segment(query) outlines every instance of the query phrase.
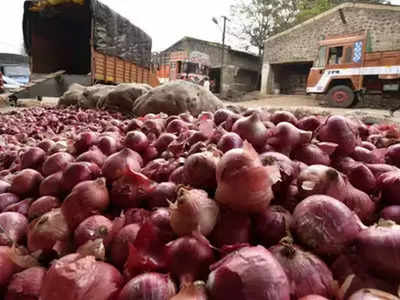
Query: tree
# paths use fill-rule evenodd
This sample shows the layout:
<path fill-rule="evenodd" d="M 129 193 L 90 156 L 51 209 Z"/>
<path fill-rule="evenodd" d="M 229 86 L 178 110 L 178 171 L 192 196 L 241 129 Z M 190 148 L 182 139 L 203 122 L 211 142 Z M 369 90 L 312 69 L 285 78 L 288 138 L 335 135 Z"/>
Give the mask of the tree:
<path fill-rule="evenodd" d="M 265 39 L 281 30 L 289 27 L 295 21 L 296 4 L 296 0 L 239 0 L 231 6 L 231 20 L 229 28 L 229 33 L 239 39 L 242 43 L 241 47 L 249 49 L 250 47 L 254 47 L 258 50 L 258 54 L 261 56 L 263 49 Z"/>

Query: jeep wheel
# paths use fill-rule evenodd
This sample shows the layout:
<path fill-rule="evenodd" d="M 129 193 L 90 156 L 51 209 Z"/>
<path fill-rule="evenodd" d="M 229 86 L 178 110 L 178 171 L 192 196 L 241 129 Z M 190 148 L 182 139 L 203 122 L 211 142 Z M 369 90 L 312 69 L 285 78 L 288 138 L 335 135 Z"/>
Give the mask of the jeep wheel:
<path fill-rule="evenodd" d="M 353 90 L 349 87 L 344 85 L 340 85 L 334 87 L 330 89 L 327 96 L 329 105 L 335 107 L 342 107 L 346 108 L 351 106 L 354 102 L 355 98 L 355 94 Z"/>

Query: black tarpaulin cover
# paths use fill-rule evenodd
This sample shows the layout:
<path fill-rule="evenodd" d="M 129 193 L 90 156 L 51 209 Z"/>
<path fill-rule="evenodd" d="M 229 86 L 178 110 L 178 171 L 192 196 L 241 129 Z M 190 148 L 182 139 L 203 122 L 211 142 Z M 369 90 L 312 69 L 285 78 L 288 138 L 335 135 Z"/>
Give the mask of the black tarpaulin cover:
<path fill-rule="evenodd" d="M 70 18 L 72 22 L 76 22 L 76 10 L 87 10 L 87 18 L 92 18 L 93 30 L 93 43 L 95 50 L 106 55 L 118 57 L 125 60 L 130 61 L 142 66 L 149 66 L 151 59 L 151 55 L 152 41 L 151 37 L 138 27 L 129 22 L 128 20 L 112 10 L 102 3 L 96 0 L 86 0 L 84 5 L 72 3 L 66 3 L 55 5 L 48 4 L 39 11 L 32 11 L 35 0 L 26 0 L 24 6 L 24 16 L 23 27 L 25 47 L 29 55 L 31 54 L 32 40 L 32 21 L 38 18 L 55 18 L 62 16 L 63 19 Z M 84 12 L 78 15 L 84 15 Z"/>

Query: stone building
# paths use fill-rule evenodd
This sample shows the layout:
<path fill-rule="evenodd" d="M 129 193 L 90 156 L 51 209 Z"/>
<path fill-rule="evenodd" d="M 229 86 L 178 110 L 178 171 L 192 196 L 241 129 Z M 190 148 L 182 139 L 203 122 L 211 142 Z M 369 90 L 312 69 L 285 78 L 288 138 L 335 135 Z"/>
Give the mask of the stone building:
<path fill-rule="evenodd" d="M 367 32 L 372 51 L 400 50 L 400 6 L 363 4 L 359 3 L 344 3 L 311 19 L 269 38 L 265 42 L 261 86 L 261 92 L 270 94 L 276 92 L 287 94 L 305 93 L 307 76 L 311 67 L 318 54 L 319 42 L 329 36 Z"/>
<path fill-rule="evenodd" d="M 239 91 L 246 92 L 258 89 L 257 84 L 259 82 L 258 77 L 260 66 L 260 60 L 258 56 L 246 52 L 235 50 L 228 46 L 225 46 L 224 64 L 223 67 L 222 82 L 220 82 L 222 55 L 222 44 L 201 40 L 190 37 L 184 37 L 157 55 L 158 64 L 163 65 L 169 65 L 170 52 L 185 51 L 189 53 L 196 51 L 207 54 L 209 56 L 211 65 L 210 74 L 210 78 L 216 80 L 218 91 L 222 86 L 222 92 L 228 93 L 234 91 Z"/>

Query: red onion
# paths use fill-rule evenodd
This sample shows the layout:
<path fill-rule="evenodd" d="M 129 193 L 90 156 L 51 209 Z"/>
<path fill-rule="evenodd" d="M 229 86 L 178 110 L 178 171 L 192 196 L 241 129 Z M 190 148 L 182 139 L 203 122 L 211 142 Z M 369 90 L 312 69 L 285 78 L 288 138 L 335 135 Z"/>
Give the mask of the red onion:
<path fill-rule="evenodd" d="M 356 237 L 361 228 L 358 219 L 352 211 L 339 201 L 331 197 L 323 195 L 315 195 L 307 198 L 298 204 L 293 214 L 293 218 L 292 227 L 300 241 L 305 245 L 312 249 L 314 253 L 325 255 L 336 255 L 342 252 Z"/>
<path fill-rule="evenodd" d="M 89 217 L 79 224 L 74 233 L 74 241 L 76 246 L 78 247 L 86 243 L 87 241 L 92 240 L 101 239 L 106 240 L 110 234 L 113 224 L 110 220 L 103 216 L 99 215 L 95 215 L 90 217 Z"/>
<path fill-rule="evenodd" d="M 282 242 L 280 245 L 276 245 L 269 249 L 272 254 L 282 267 L 287 276 L 289 281 L 291 284 L 291 294 L 293 298 L 297 299 L 306 295 L 315 294 L 327 297 L 328 298 L 333 298 L 336 291 L 333 276 L 327 265 L 319 258 L 310 252 L 306 252 L 299 247 L 289 243 Z"/>
<path fill-rule="evenodd" d="M 47 300 L 61 299 L 66 300 L 85 300 L 90 299 L 103 300 L 116 299 L 119 291 L 123 284 L 123 279 L 118 270 L 111 265 L 101 262 L 96 262 L 95 257 L 91 256 L 87 256 L 83 257 L 78 254 L 71 254 L 60 259 L 55 262 L 46 273 L 40 293 L 40 300 Z"/>
<path fill-rule="evenodd" d="M 127 224 L 137 224 L 141 225 L 145 223 L 149 218 L 151 213 L 147 210 L 142 208 L 133 208 L 129 209 L 124 212 L 126 223 Z"/>
<path fill-rule="evenodd" d="M 180 290 L 178 294 L 171 298 L 169 299 L 172 300 L 206 300 L 208 299 L 206 287 L 204 282 L 200 281 L 196 281 L 196 282 L 184 287 Z"/>
<path fill-rule="evenodd" d="M 25 216 L 19 213 L 15 212 L 4 212 L 0 214 L 0 246 L 11 246 L 16 243 L 18 244 L 24 242 L 27 233 L 28 221 Z"/>
<path fill-rule="evenodd" d="M 184 167 L 184 177 L 185 183 L 196 188 L 201 188 L 205 190 L 210 190 L 215 189 L 217 185 L 216 178 L 216 167 L 219 160 L 221 156 L 220 152 L 215 149 L 211 148 L 208 150 L 203 152 L 190 155 L 185 162 Z"/>
<path fill-rule="evenodd" d="M 7 288 L 7 291 L 5 295 L 5 300 L 32 300 L 39 299 L 41 286 L 42 286 L 43 280 L 47 270 L 42 267 L 33 267 L 13 275 Z"/>
<path fill-rule="evenodd" d="M 277 124 L 283 122 L 288 122 L 294 125 L 296 125 L 298 121 L 296 117 L 295 117 L 293 113 L 286 111 L 276 111 L 271 115 L 270 120 L 275 124 Z"/>
<path fill-rule="evenodd" d="M 218 109 L 214 114 L 214 122 L 217 126 L 218 125 L 225 121 L 229 118 L 233 116 L 235 114 L 231 111 L 226 109 Z"/>
<path fill-rule="evenodd" d="M 398 167 L 400 167 L 400 144 L 396 144 L 389 147 L 388 146 L 387 152 L 385 156 L 385 162 L 389 164 L 394 165 Z"/>
<path fill-rule="evenodd" d="M 110 202 L 109 195 L 106 187 L 104 178 L 101 178 L 94 181 L 84 181 L 75 186 L 71 192 L 64 201 L 61 207 L 62 212 L 65 216 L 67 222 L 71 229 L 75 229 L 80 223 L 88 217 L 100 213 L 106 209 Z"/>
<path fill-rule="evenodd" d="M 0 194 L 3 193 L 9 192 L 8 191 L 11 185 L 7 182 L 2 180 L 0 180 Z"/>
<path fill-rule="evenodd" d="M 233 149 L 224 154 L 218 163 L 217 168 L 217 180 L 218 184 L 215 199 L 220 203 L 234 210 L 242 212 L 256 212 L 266 208 L 273 197 L 272 186 L 280 177 L 279 170 L 276 166 L 264 167 L 259 159 L 258 155 L 250 144 L 245 142 L 242 149 Z M 240 190 L 236 188 L 240 186 Z"/>
<path fill-rule="evenodd" d="M 302 297 L 297 300 L 328 300 L 330 299 L 317 295 L 308 295 L 303 297 Z"/>
<path fill-rule="evenodd" d="M 120 293 L 118 300 L 146 299 L 159 300 L 168 300 L 176 294 L 176 290 L 174 284 L 171 280 L 168 275 L 161 274 L 157 273 L 146 273 L 135 277 L 128 282 L 123 288 Z"/>
<path fill-rule="evenodd" d="M 169 181 L 170 181 L 176 184 L 183 184 L 185 183 L 184 174 L 184 166 L 182 166 L 177 168 L 170 174 L 168 182 Z"/>
<path fill-rule="evenodd" d="M 260 246 L 255 247 L 246 247 L 230 254 L 218 262 L 211 266 L 211 272 L 208 278 L 207 286 L 212 299 L 217 300 L 227 299 L 256 300 L 290 300 L 290 288 L 288 279 L 279 263 L 275 259 L 268 250 Z"/>
<path fill-rule="evenodd" d="M 55 173 L 45 178 L 41 183 L 39 187 L 39 194 L 42 196 L 48 195 L 51 196 L 59 196 L 63 193 L 62 186 L 63 178 L 63 174 L 60 170 L 60 172 Z"/>
<path fill-rule="evenodd" d="M 174 134 L 170 133 L 162 133 L 159 137 L 155 142 L 154 145 L 159 153 L 161 153 L 166 150 L 169 144 L 173 141 L 177 139 L 177 138 Z"/>
<path fill-rule="evenodd" d="M 106 159 L 106 157 L 100 149 L 96 146 L 92 146 L 89 150 L 83 153 L 77 157 L 76 161 L 79 162 L 88 162 L 96 164 L 100 169 L 103 165 Z"/>
<path fill-rule="evenodd" d="M 167 127 L 166 128 L 166 132 L 176 134 L 180 135 L 179 134 L 182 132 L 184 132 L 188 130 L 189 129 L 189 125 L 184 121 L 179 119 L 175 119 L 168 123 Z"/>
<path fill-rule="evenodd" d="M 332 153 L 327 153 L 322 150 L 321 148 L 316 145 L 312 144 L 305 144 L 296 149 L 293 153 L 292 156 L 293 159 L 306 163 L 308 165 L 320 164 L 329 166 L 330 164 L 330 154 Z"/>
<path fill-rule="evenodd" d="M 382 199 L 393 204 L 400 204 L 400 200 L 399 196 L 400 192 L 400 170 L 396 170 L 396 171 L 387 172 L 382 174 L 378 177 L 378 185 L 382 194 Z"/>
<path fill-rule="evenodd" d="M 214 144 L 218 144 L 222 136 L 228 132 L 222 127 L 220 126 L 214 129 L 212 134 L 209 139 L 209 143 Z"/>
<path fill-rule="evenodd" d="M 384 159 L 383 159 L 382 155 L 383 156 L 380 152 L 382 152 L 382 149 L 372 150 L 372 151 L 360 146 L 356 146 L 358 147 L 355 147 L 354 152 L 350 155 L 357 161 L 359 161 L 367 163 L 382 163 Z M 387 151 L 384 148 L 383 151 Z"/>
<path fill-rule="evenodd" d="M 55 209 L 47 213 L 36 219 L 29 224 L 28 233 L 28 240 L 27 244 L 30 251 L 33 252 L 39 250 L 43 251 L 48 252 L 55 249 L 57 243 L 67 242 L 69 240 L 70 234 L 67 223 L 63 215 L 59 209 Z"/>
<path fill-rule="evenodd" d="M 139 131 L 131 131 L 126 135 L 125 142 L 125 147 L 126 147 L 132 150 L 140 153 L 144 151 L 149 145 L 149 141 L 147 137 L 143 132 Z"/>
<path fill-rule="evenodd" d="M 6 288 L 8 284 L 11 277 L 14 273 L 19 271 L 19 267 L 15 264 L 11 258 L 11 248 L 10 248 L 6 246 L 0 246 L 0 291 Z"/>
<path fill-rule="evenodd" d="M 169 205 L 168 201 L 170 202 L 174 202 L 177 196 L 177 186 L 175 183 L 171 182 L 162 182 L 164 183 L 157 184 L 152 191 L 149 192 L 146 198 L 146 203 L 147 207 L 151 208 L 160 207 L 168 207 Z"/>
<path fill-rule="evenodd" d="M 170 175 L 175 169 L 181 165 L 181 160 L 169 161 L 168 161 L 164 159 L 160 158 L 151 161 L 148 163 L 146 165 L 141 171 L 144 175 L 153 180 L 159 182 L 163 182 L 167 181 Z"/>
<path fill-rule="evenodd" d="M 119 232 L 114 238 L 111 245 L 111 260 L 113 264 L 119 267 L 122 267 L 128 256 L 129 250 L 128 244 L 130 243 L 133 244 L 135 240 L 140 229 L 140 224 L 131 224 L 122 228 Z"/>
<path fill-rule="evenodd" d="M 388 220 L 394 221 L 395 223 L 400 224 L 400 205 L 395 205 L 391 206 L 388 206 L 383 209 L 380 214 L 381 218 Z"/>
<path fill-rule="evenodd" d="M 25 169 L 17 173 L 13 179 L 9 190 L 10 192 L 20 196 L 33 195 L 37 192 L 39 187 L 40 183 L 43 179 L 42 175 L 38 172 L 34 170 L 30 169 Z"/>
<path fill-rule="evenodd" d="M 48 176 L 52 174 L 63 170 L 74 160 L 73 156 L 66 152 L 58 152 L 48 157 L 44 162 L 42 168 L 43 174 L 44 176 Z"/>
<path fill-rule="evenodd" d="M 126 173 L 118 179 L 113 182 L 110 192 L 110 197 L 112 204 L 118 207 L 123 208 L 134 208 L 139 206 L 143 200 L 155 187 L 155 183 L 144 175 L 140 173 L 128 169 Z"/>
<path fill-rule="evenodd" d="M 31 147 L 21 155 L 21 168 L 24 169 L 30 168 L 35 169 L 39 168 L 42 164 L 45 159 L 46 153 L 45 151 L 38 147 Z"/>
<path fill-rule="evenodd" d="M 154 159 L 158 157 L 159 154 L 156 148 L 155 147 L 150 145 L 150 146 L 146 148 L 144 152 L 141 153 L 142 155 L 143 160 L 145 164 Z"/>
<path fill-rule="evenodd" d="M 51 196 L 44 196 L 34 201 L 31 205 L 28 212 L 29 219 L 33 219 L 39 217 L 53 209 L 57 208 L 61 206 L 61 203 L 59 199 L 55 197 Z"/>
<path fill-rule="evenodd" d="M 289 234 L 289 230 L 292 222 L 292 217 L 290 213 L 285 209 L 283 207 L 274 205 L 268 208 L 264 211 L 259 213 L 254 216 L 254 229 L 257 239 L 263 246 L 268 247 L 276 244 L 283 238 Z"/>
<path fill-rule="evenodd" d="M 246 140 L 256 147 L 261 147 L 265 144 L 267 136 L 267 130 L 262 122 L 261 122 L 259 114 L 253 113 L 251 116 L 242 118 L 236 121 L 233 126 L 232 131 L 236 133 L 244 140 Z"/>
<path fill-rule="evenodd" d="M 321 165 L 313 165 L 302 171 L 298 177 L 298 185 L 301 195 L 308 196 L 318 194 L 324 194 L 333 197 L 342 202 L 352 210 L 364 221 L 369 220 L 375 209 L 375 204 L 368 195 L 352 186 L 347 177 L 343 176 L 338 172 L 335 169 Z"/>
<path fill-rule="evenodd" d="M 55 144 L 55 142 L 51 140 L 44 140 L 40 142 L 37 146 L 42 149 L 47 153 Z"/>
<path fill-rule="evenodd" d="M 124 149 L 108 157 L 103 166 L 102 171 L 103 175 L 109 180 L 114 180 L 126 174 L 128 170 L 139 171 L 143 162 L 143 161 L 139 154 L 125 147 Z"/>
<path fill-rule="evenodd" d="M 27 198 L 17 203 L 8 205 L 3 211 L 4 212 L 16 212 L 21 214 L 25 216 L 26 217 L 28 217 L 28 213 L 30 205 L 31 205 L 34 200 L 34 198 Z"/>
<path fill-rule="evenodd" d="M 369 289 L 363 289 L 353 294 L 348 300 L 398 300 L 399 298 L 393 295 L 379 290 Z"/>
<path fill-rule="evenodd" d="M 221 247 L 227 245 L 232 245 L 245 243 L 249 243 L 251 239 L 251 221 L 249 216 L 244 214 L 237 213 L 227 209 L 222 209 L 218 219 L 217 223 L 212 232 L 210 238 L 214 246 Z"/>
<path fill-rule="evenodd" d="M 198 230 L 204 235 L 207 236 L 213 229 L 216 224 L 219 212 L 219 208 L 215 201 L 209 198 L 206 192 L 202 190 L 190 189 L 184 187 L 180 187 L 177 192 L 177 199 L 175 203 L 171 203 L 170 207 L 171 213 L 171 226 L 176 234 L 180 236 L 186 235 Z"/>
<path fill-rule="evenodd" d="M 358 135 L 355 129 L 351 125 L 349 120 L 341 116 L 330 116 L 326 121 L 318 130 L 318 136 L 319 140 L 326 142 L 332 142 L 338 144 L 337 150 L 335 152 L 336 154 L 347 155 L 353 152 L 359 141 Z"/>
<path fill-rule="evenodd" d="M 274 152 L 270 151 L 271 152 L 265 152 L 259 156 L 261 161 L 264 166 L 274 166 L 278 167 L 280 172 L 281 178 L 281 182 L 277 182 L 274 186 L 274 188 L 281 185 L 281 183 L 286 184 L 292 181 L 298 175 L 299 169 L 298 167 L 290 158 L 283 154 L 278 152 Z"/>
<path fill-rule="evenodd" d="M 70 191 L 75 186 L 79 183 L 85 181 L 94 179 L 98 177 L 100 173 L 100 169 L 96 164 L 87 162 L 75 162 L 69 164 L 64 170 L 63 172 L 62 187 L 64 191 Z"/>
<path fill-rule="evenodd" d="M 143 122 L 141 120 L 137 119 L 132 119 L 129 123 L 126 129 L 126 132 L 130 132 L 131 131 L 140 129 L 143 125 Z"/>
<path fill-rule="evenodd" d="M 368 267 L 384 277 L 393 278 L 398 277 L 400 273 L 398 250 L 400 246 L 400 226 L 391 221 L 381 220 L 378 224 L 370 227 L 360 232 L 357 236 L 355 241 L 358 253 L 363 260 L 368 266 Z"/>
<path fill-rule="evenodd" d="M 164 130 L 165 129 L 166 121 L 166 120 L 159 118 L 155 119 L 152 119 L 148 120 L 143 123 L 142 130 L 146 135 L 153 134 L 158 137 Z"/>
<path fill-rule="evenodd" d="M 358 189 L 367 193 L 372 193 L 376 190 L 377 186 L 377 181 L 374 175 L 371 171 L 366 165 L 362 164 L 360 164 L 352 169 L 348 175 L 350 181 L 353 186 Z"/>
<path fill-rule="evenodd" d="M 241 148 L 243 145 L 243 141 L 240 136 L 233 132 L 229 132 L 231 133 L 226 133 L 219 139 L 218 144 L 218 149 L 225 153 L 226 152 L 232 149 L 239 148 Z"/>
<path fill-rule="evenodd" d="M 301 118 L 297 123 L 297 125 L 296 125 L 299 129 L 309 131 L 315 131 L 322 123 L 321 118 L 320 118 L 316 116 L 308 116 Z"/>
<path fill-rule="evenodd" d="M 269 135 L 267 142 L 270 145 L 279 152 L 289 156 L 295 148 L 299 146 L 310 142 L 312 137 L 312 132 L 300 130 L 290 123 L 286 122 L 280 122 L 276 127 L 272 129 Z"/>
<path fill-rule="evenodd" d="M 19 202 L 20 200 L 18 196 L 12 193 L 3 193 L 1 194 L 0 195 L 0 212 L 3 212 L 4 209 L 8 207 L 8 206 Z"/>
<path fill-rule="evenodd" d="M 396 167 L 386 164 L 366 164 L 367 166 L 372 172 L 377 179 L 381 174 L 388 172 L 394 171 L 398 171 L 399 169 Z"/>
<path fill-rule="evenodd" d="M 89 131 L 91 132 L 85 132 L 81 134 L 74 144 L 74 147 L 75 149 L 78 154 L 82 153 L 88 150 L 91 146 L 95 145 L 98 141 L 98 136 L 96 132 Z"/>
<path fill-rule="evenodd" d="M 208 242 L 204 237 L 192 235 L 183 237 L 171 242 L 167 246 L 167 262 L 168 268 L 171 273 L 171 275 L 179 280 L 181 286 L 185 286 L 196 280 L 202 279 L 206 279 L 209 271 L 209 267 L 215 260 L 213 250 Z M 182 264 L 182 261 L 186 261 L 187 263 Z"/>
<path fill-rule="evenodd" d="M 187 154 L 189 155 L 189 156 L 193 154 L 202 152 L 207 150 L 207 146 L 206 142 L 200 141 L 191 146 Z M 168 151 L 167 153 L 169 153 Z"/>
<path fill-rule="evenodd" d="M 176 235 L 173 230 L 171 226 L 171 214 L 170 210 L 166 208 L 161 207 L 156 209 L 151 213 L 149 221 L 154 225 L 160 230 L 159 234 L 159 238 L 162 242 L 167 243 L 175 239 Z"/>
<path fill-rule="evenodd" d="M 120 145 L 118 141 L 112 136 L 104 136 L 100 138 L 97 145 L 100 150 L 107 156 L 112 154 L 116 152 L 120 149 Z"/>

